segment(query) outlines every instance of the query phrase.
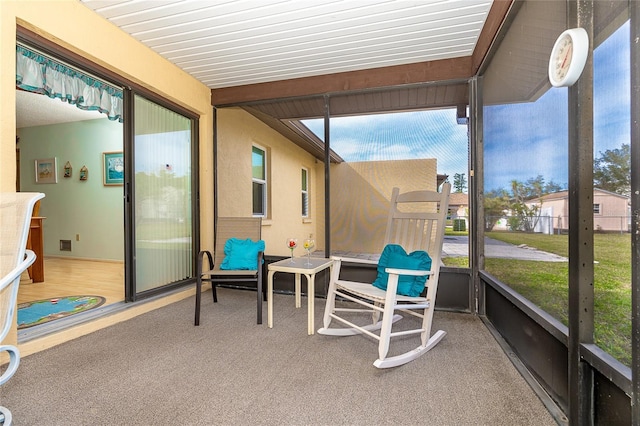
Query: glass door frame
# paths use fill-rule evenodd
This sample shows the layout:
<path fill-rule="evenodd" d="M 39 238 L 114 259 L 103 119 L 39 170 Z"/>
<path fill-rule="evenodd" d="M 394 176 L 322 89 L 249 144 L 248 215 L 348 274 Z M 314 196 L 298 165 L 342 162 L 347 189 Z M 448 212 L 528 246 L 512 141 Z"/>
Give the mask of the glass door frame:
<path fill-rule="evenodd" d="M 132 302 L 157 295 L 193 282 L 193 277 L 164 285 L 160 287 L 138 293 L 136 289 L 136 265 L 135 194 L 135 139 L 135 113 L 134 100 L 135 96 L 140 96 L 151 102 L 155 103 L 187 118 L 191 121 L 191 201 L 192 223 L 191 233 L 193 251 L 191 255 L 192 271 L 195 271 L 197 250 L 200 246 L 199 175 L 199 117 L 195 114 L 163 99 L 145 90 L 138 90 L 127 87 L 124 91 L 124 143 L 123 150 L 125 162 L 124 185 L 124 208 L 125 244 L 124 250 L 125 266 L 125 302 Z"/>
<path fill-rule="evenodd" d="M 63 60 L 70 65 L 82 69 L 106 81 L 123 88 L 123 155 L 125 162 L 125 169 L 123 190 L 124 262 L 124 298 L 125 302 L 131 302 L 165 292 L 194 281 L 195 277 L 155 289 L 155 291 L 142 294 L 136 294 L 135 287 L 135 248 L 133 244 L 135 233 L 131 226 L 135 223 L 133 206 L 135 201 L 135 194 L 132 189 L 133 163 L 133 120 L 135 112 L 132 104 L 134 94 L 140 95 L 151 101 L 180 114 L 190 119 L 192 127 L 192 148 L 191 152 L 192 164 L 192 195 L 191 199 L 192 223 L 192 270 L 195 271 L 197 252 L 200 246 L 199 157 L 199 115 L 154 93 L 147 88 L 115 72 L 101 66 L 76 53 L 69 50 L 47 39 L 25 27 L 17 24 L 16 35 L 16 42 L 21 41 Z"/>

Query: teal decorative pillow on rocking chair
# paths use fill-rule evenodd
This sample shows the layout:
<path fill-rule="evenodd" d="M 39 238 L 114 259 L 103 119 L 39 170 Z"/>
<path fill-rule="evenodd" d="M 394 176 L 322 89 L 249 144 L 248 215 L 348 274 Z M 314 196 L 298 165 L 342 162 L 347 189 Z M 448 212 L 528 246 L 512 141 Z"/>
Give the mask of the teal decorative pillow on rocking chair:
<path fill-rule="evenodd" d="M 394 244 L 387 244 L 384 249 L 379 260 L 377 269 L 378 273 L 377 277 L 372 285 L 386 291 L 389 274 L 384 270 L 388 268 L 418 270 L 430 270 L 431 266 L 432 260 L 426 251 L 419 250 L 408 254 L 400 245 Z M 407 276 L 400 275 L 398 281 L 397 294 L 413 297 L 419 296 L 424 289 L 427 276 Z"/>

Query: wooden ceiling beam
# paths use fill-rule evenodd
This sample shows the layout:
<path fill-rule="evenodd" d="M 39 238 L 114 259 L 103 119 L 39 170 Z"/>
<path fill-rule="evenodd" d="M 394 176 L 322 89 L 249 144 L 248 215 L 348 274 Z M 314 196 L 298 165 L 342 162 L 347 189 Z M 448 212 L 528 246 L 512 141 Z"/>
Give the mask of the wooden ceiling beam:
<path fill-rule="evenodd" d="M 318 95 L 348 91 L 355 91 L 430 82 L 470 78 L 472 76 L 471 57 L 458 58 L 362 70 L 262 83 L 215 89 L 212 89 L 212 106 L 221 106 L 266 100 Z"/>

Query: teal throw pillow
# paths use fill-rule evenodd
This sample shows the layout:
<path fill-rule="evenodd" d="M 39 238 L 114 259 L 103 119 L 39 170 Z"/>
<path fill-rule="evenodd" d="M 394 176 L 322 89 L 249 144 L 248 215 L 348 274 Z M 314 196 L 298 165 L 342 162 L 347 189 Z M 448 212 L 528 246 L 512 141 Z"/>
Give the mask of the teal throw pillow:
<path fill-rule="evenodd" d="M 264 252 L 265 248 L 265 242 L 262 240 L 255 242 L 250 239 L 243 239 L 231 238 L 225 243 L 224 250 L 225 256 L 223 261 L 220 266 L 221 270 L 257 270 L 257 257 L 259 252 Z"/>
<path fill-rule="evenodd" d="M 400 245 L 392 244 L 388 244 L 384 249 L 379 260 L 377 269 L 378 273 L 377 278 L 372 284 L 377 287 L 386 291 L 389 274 L 385 272 L 385 268 L 391 268 L 415 270 L 431 270 L 432 260 L 426 251 L 415 251 L 408 255 Z M 413 297 L 419 296 L 423 290 L 428 276 L 414 276 L 400 275 L 398 281 L 397 294 Z"/>

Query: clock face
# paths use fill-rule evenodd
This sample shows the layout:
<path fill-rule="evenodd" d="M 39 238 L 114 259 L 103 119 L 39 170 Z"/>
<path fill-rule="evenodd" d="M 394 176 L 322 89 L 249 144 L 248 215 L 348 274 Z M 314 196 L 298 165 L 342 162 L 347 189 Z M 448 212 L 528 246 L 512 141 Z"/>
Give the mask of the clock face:
<path fill-rule="evenodd" d="M 569 86 L 575 83 L 580 76 L 584 68 L 589 50 L 589 39 L 586 31 L 582 28 L 575 28 L 564 31 L 558 38 L 554 45 L 549 61 L 548 74 L 551 84 L 555 87 Z"/>
<path fill-rule="evenodd" d="M 573 52 L 573 41 L 569 35 L 565 35 L 559 40 L 558 45 L 559 46 L 556 55 L 552 59 L 554 67 L 553 71 L 555 80 L 560 81 L 565 78 L 569 70 L 571 64 Z"/>

